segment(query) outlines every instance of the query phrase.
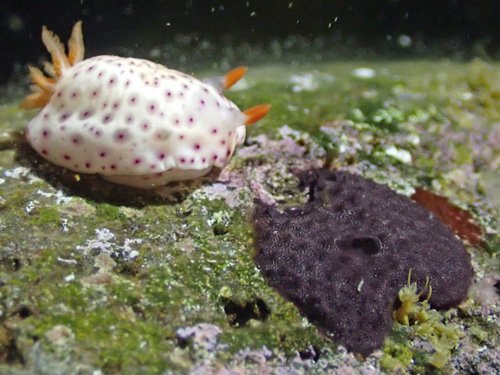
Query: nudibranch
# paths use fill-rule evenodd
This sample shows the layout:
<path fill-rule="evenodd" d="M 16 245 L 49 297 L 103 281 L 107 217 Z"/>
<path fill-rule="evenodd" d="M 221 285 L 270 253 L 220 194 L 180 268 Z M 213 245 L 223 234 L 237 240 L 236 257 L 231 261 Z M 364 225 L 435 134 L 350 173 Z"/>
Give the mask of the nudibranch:
<path fill-rule="evenodd" d="M 26 132 L 27 140 L 38 153 L 53 163 L 79 173 L 96 173 L 113 182 L 140 188 L 152 188 L 176 181 L 191 179 L 205 175 L 214 167 L 223 168 L 228 162 L 237 146 L 243 143 L 246 133 L 245 126 L 256 122 L 268 113 L 271 105 L 259 105 L 242 112 L 220 92 L 236 83 L 246 72 L 246 67 L 236 68 L 224 76 L 200 81 L 186 74 L 143 59 L 103 55 L 84 60 L 84 47 L 80 20 L 74 26 L 68 44 L 68 55 L 58 37 L 44 27 L 41 39 L 52 57 L 52 63 L 46 63 L 44 69 L 49 78 L 36 68 L 30 67 L 33 93 L 29 94 L 21 105 L 23 109 L 43 108 L 28 124 Z"/>

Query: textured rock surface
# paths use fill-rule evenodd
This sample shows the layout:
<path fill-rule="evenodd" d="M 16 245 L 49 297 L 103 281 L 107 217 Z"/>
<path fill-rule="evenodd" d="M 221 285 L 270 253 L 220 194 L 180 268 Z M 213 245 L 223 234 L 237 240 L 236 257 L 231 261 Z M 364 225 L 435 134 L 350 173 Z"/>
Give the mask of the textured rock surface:
<path fill-rule="evenodd" d="M 80 175 L 51 164 L 22 142 L 22 133 L 33 115 L 18 109 L 29 83 L 1 87 L 0 136 L 0 373 L 21 375 L 74 374 L 88 375 L 109 374 L 332 374 L 499 373 L 500 361 L 496 348 L 500 347 L 500 305 L 497 291 L 499 268 L 495 255 L 499 250 L 494 208 L 488 203 L 497 196 L 494 183 L 484 188 L 483 173 L 498 170 L 500 150 L 499 103 L 494 99 L 500 66 L 494 64 L 438 62 L 330 62 L 301 65 L 294 48 L 303 41 L 290 37 L 290 47 L 272 45 L 289 51 L 285 63 L 275 66 L 246 48 L 220 51 L 209 45 L 216 66 L 197 57 L 205 43 L 163 47 L 154 52 L 161 62 L 200 77 L 215 75 L 245 61 L 252 67 L 247 77 L 227 95 L 239 108 L 248 108 L 257 103 L 273 103 L 269 116 L 248 129 L 247 139 L 218 177 L 209 183 L 142 191 L 104 181 L 97 175 Z M 254 264 L 251 221 L 255 198 L 281 206 L 303 205 L 309 200 L 292 171 L 319 168 L 325 164 L 370 178 L 409 196 L 417 185 L 445 197 L 472 214 L 484 230 L 485 247 L 468 247 L 479 285 L 473 298 L 437 317 L 445 327 L 460 331 L 461 335 L 450 335 L 445 330 L 395 324 L 386 344 L 363 361 L 337 343 L 333 343 L 272 288 Z M 357 78 L 351 73 L 361 67 L 373 70 L 374 78 Z M 437 370 L 431 356 L 447 354 L 448 361 Z M 195 329 L 200 334 L 182 339 L 177 333 Z M 189 62 L 203 63 L 204 71 L 189 68 Z M 208 338 L 209 346 L 199 345 L 203 337 Z M 147 56 L 135 50 L 126 55 Z M 261 69 L 252 60 L 266 64 Z"/>
<path fill-rule="evenodd" d="M 334 339 L 344 344 L 349 349 L 366 356 L 382 345 L 393 324 L 392 313 L 397 300 L 398 292 L 407 282 L 408 274 L 412 269 L 412 282 L 416 282 L 423 290 L 428 276 L 433 291 L 430 300 L 432 306 L 439 309 L 454 307 L 466 298 L 473 274 L 470 256 L 462 242 L 435 217 L 410 199 L 368 179 L 343 172 L 335 172 L 324 169 L 308 171 L 302 175 L 303 184 L 310 189 L 310 201 L 302 208 L 289 209 L 283 213 L 268 205 L 259 205 L 253 218 L 256 229 L 256 261 L 266 278 L 285 297 L 295 303 L 303 314 L 333 335 Z"/>

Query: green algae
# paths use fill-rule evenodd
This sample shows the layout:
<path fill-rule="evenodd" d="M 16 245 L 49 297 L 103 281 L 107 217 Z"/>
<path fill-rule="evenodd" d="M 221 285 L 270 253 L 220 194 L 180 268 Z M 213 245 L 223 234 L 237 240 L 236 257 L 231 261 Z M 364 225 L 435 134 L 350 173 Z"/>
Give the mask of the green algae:
<path fill-rule="evenodd" d="M 0 206 L 1 245 L 0 260 L 0 332 L 8 332 L 10 347 L 0 343 L 0 351 L 9 351 L 11 360 L 0 365 L 19 369 L 40 340 L 46 353 L 55 353 L 60 362 L 84 363 L 107 374 L 162 373 L 166 371 L 186 373 L 207 359 L 224 366 L 243 350 L 267 348 L 276 357 L 292 358 L 312 347 L 334 363 L 337 345 L 299 315 L 294 305 L 284 300 L 266 284 L 253 262 L 252 230 L 249 224 L 254 195 L 246 186 L 237 196 L 237 205 L 229 204 L 224 197 L 212 198 L 203 187 L 193 189 L 173 203 L 158 196 L 142 205 L 122 199 L 119 204 L 102 198 L 102 192 L 115 186 L 92 179 L 83 180 L 89 195 L 78 196 L 66 184 L 57 185 L 64 173 L 50 168 L 50 181 L 31 173 L 24 150 L 17 147 L 17 134 L 33 114 L 18 111 L 16 102 L 0 108 L 0 127 L 4 132 L 0 154 L 0 196 L 4 201 Z M 250 70 L 247 79 L 250 88 L 227 93 L 243 109 L 259 103 L 273 103 L 272 111 L 260 123 L 248 128 L 249 140 L 263 134 L 274 140 L 291 139 L 309 155 L 319 148 L 331 167 L 351 168 L 407 194 L 417 185 L 448 196 L 472 212 L 489 231 L 484 249 L 494 255 L 499 249 L 495 212 L 486 202 L 481 180 L 463 178 L 457 171 L 486 172 L 492 168 L 495 156 L 480 149 L 499 112 L 497 98 L 498 66 L 479 62 L 468 64 L 423 61 L 406 63 L 370 62 L 321 63 L 311 67 L 272 67 Z M 385 346 L 379 364 L 386 371 L 447 371 L 457 341 L 470 340 L 476 345 L 491 345 L 494 329 L 478 319 L 463 319 L 435 313 L 427 324 L 408 327 L 396 326 Z M 177 329 L 206 322 L 221 328 L 214 358 L 190 345 L 182 347 L 176 333 Z M 277 201 L 289 206 L 303 200 L 294 177 L 277 171 L 272 164 L 265 186 Z M 254 169 L 273 162 L 264 148 L 257 156 L 232 158 L 231 171 Z M 65 326 L 73 339 L 59 345 L 50 336 L 56 326 Z M 478 249 L 470 249 L 491 273 L 499 268 Z M 376 73 L 372 78 L 355 77 L 352 70 L 367 65 Z M 96 265 L 99 254 L 108 255 L 116 265 L 105 269 Z M 411 154 L 411 161 L 399 159 L 386 150 L 391 148 Z M 285 124 L 300 135 L 282 135 L 279 130 Z M 465 320 L 471 329 L 466 335 L 456 327 Z M 431 350 L 420 350 L 412 345 L 417 342 L 429 343 Z M 124 189 L 125 197 L 138 196 L 137 191 Z M 29 169 L 17 175 L 13 171 L 21 165 Z M 471 134 L 483 136 L 477 141 Z"/>

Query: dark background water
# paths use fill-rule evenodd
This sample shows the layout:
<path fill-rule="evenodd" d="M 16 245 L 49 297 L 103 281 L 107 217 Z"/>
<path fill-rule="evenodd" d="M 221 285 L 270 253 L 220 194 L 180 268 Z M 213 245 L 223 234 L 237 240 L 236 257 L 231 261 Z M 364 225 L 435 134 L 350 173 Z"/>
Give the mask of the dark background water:
<path fill-rule="evenodd" d="M 40 37 L 41 25 L 46 25 L 66 42 L 73 24 L 81 18 L 84 22 L 84 33 L 88 56 L 110 52 L 111 47 L 121 46 L 146 50 L 173 41 L 180 35 L 187 36 L 190 41 L 206 40 L 219 45 L 246 43 L 250 46 L 284 41 L 292 35 L 301 37 L 304 43 L 322 41 L 317 48 L 340 48 L 348 56 L 360 51 L 369 51 L 371 56 L 409 57 L 422 56 L 448 56 L 456 58 L 469 58 L 477 54 L 488 57 L 496 57 L 500 43 L 499 1 L 488 0 L 467 1 L 463 0 L 343 0 L 331 1 L 309 0 L 242 0 L 191 0 L 183 1 L 161 0 L 140 1 L 100 0 L 0 0 L 0 7 L 0 83 L 9 80 L 16 65 L 19 69 L 28 62 L 35 63 L 40 56 L 46 56 Z"/>

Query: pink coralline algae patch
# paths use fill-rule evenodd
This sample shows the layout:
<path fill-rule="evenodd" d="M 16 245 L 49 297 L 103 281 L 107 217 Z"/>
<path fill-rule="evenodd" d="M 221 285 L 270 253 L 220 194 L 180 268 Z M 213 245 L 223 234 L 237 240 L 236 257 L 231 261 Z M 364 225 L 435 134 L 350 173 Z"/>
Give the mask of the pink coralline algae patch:
<path fill-rule="evenodd" d="M 80 21 L 74 26 L 68 57 L 64 52 L 64 48 L 56 36 L 44 28 L 42 38 L 52 54 L 55 80 L 46 78 L 40 70 L 31 67 L 31 79 L 40 90 L 28 95 L 22 105 L 25 109 L 42 108 L 39 114 L 29 123 L 26 133 L 27 139 L 34 149 L 55 164 L 82 173 L 99 173 L 110 181 L 141 188 L 153 188 L 173 181 L 191 179 L 205 175 L 214 167 L 224 168 L 235 148 L 243 142 L 246 133 L 245 126 L 254 123 L 267 114 L 269 106 L 257 106 L 243 112 L 221 94 L 222 90 L 231 86 L 245 73 L 246 68 L 236 68 L 220 79 L 211 79 L 206 83 L 185 74 L 146 60 L 113 56 L 98 56 L 83 61 L 83 46 Z M 109 163 L 102 164 L 103 154 Z M 155 171 L 151 174 L 151 165 Z"/>

